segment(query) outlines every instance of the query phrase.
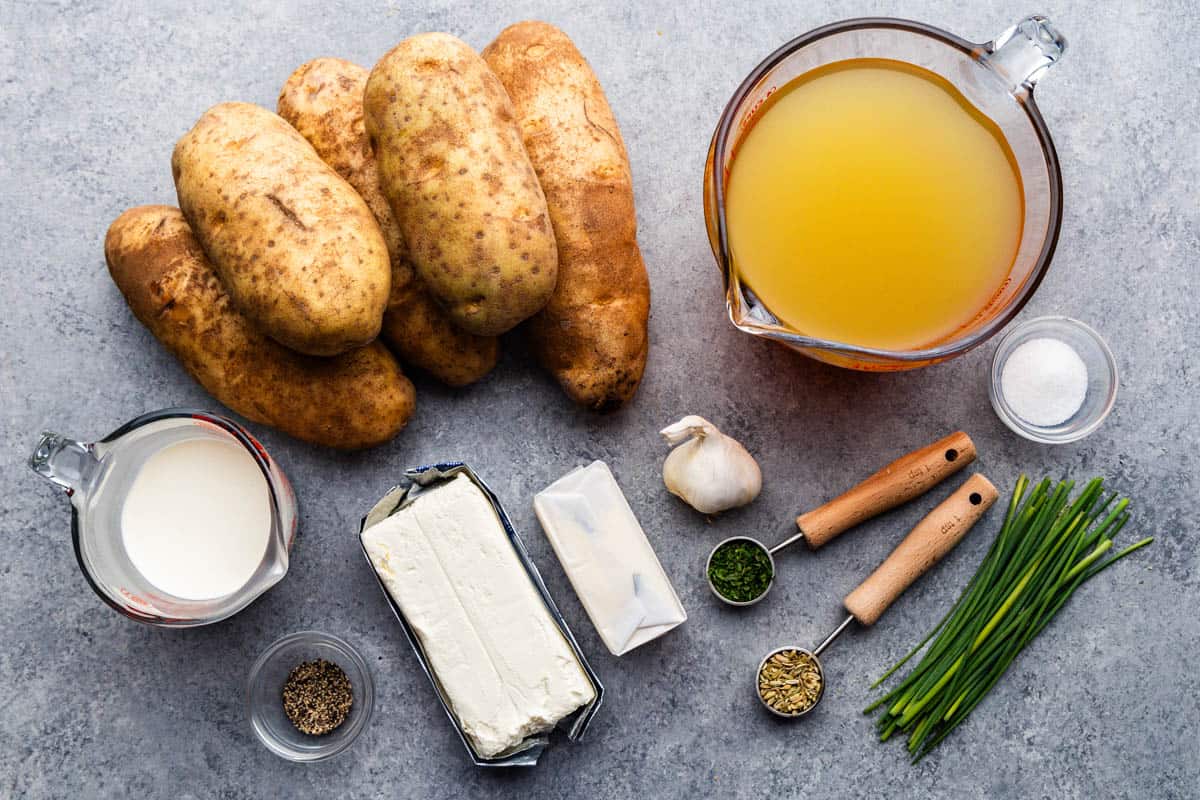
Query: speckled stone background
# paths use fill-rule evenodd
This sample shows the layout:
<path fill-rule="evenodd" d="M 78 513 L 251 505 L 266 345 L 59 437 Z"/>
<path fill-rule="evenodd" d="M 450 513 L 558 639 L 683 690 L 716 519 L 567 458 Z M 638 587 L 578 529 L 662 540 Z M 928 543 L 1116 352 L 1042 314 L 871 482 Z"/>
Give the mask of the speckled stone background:
<path fill-rule="evenodd" d="M 962 1 L 629 3 L 509 2 L 258 2 L 218 15 L 205 3 L 2 2 L 0 13 L 0 543 L 0 796 L 47 797 L 723 797 L 1180 798 L 1200 796 L 1196 512 L 1200 484 L 1196 285 L 1200 253 L 1200 73 L 1194 53 L 1200 15 L 1192 2 L 1006 4 Z M 71 553 L 67 500 L 24 466 L 39 429 L 95 439 L 144 411 L 178 404 L 218 408 L 131 316 L 104 269 L 101 244 L 108 223 L 131 204 L 175 201 L 168 164 L 172 144 L 210 104 L 235 98 L 273 107 L 280 84 L 305 59 L 337 54 L 368 65 L 403 36 L 448 29 L 480 48 L 508 23 L 535 15 L 565 27 L 600 74 L 626 138 L 634 170 L 642 244 L 654 292 L 650 365 L 635 403 L 607 419 L 576 411 L 512 343 L 496 374 L 468 391 L 448 392 L 418 375 L 419 411 L 401 438 L 372 452 L 336 455 L 254 427 L 291 475 L 304 512 L 288 578 L 238 617 L 203 630 L 171 631 L 138 626 L 109 611 L 88 589 Z M 1036 92 L 1059 149 L 1066 186 L 1065 220 L 1055 265 L 1022 318 L 1062 312 L 1095 324 L 1109 339 L 1122 369 L 1122 392 L 1107 425 L 1081 444 L 1052 448 L 1018 440 L 991 413 L 984 383 L 992 345 L 946 365 L 898 376 L 840 372 L 734 331 L 722 315 L 721 285 L 703 230 L 700 181 L 705 149 L 723 103 L 747 71 L 785 39 L 825 22 L 869 14 L 910 16 L 983 41 L 1034 9 L 1051 15 L 1071 47 Z M 1007 491 L 1020 473 L 1106 477 L 1137 501 L 1129 536 L 1154 533 L 1159 542 L 1085 587 L 936 757 L 910 768 L 898 743 L 877 744 L 862 709 L 870 681 L 935 623 L 974 569 L 999 524 L 999 509 L 871 630 L 852 631 L 827 654 L 830 690 L 819 711 L 801 724 L 777 724 L 755 704 L 749 678 L 761 652 L 783 642 L 813 643 L 840 619 L 839 599 L 878 563 L 907 529 L 951 487 L 862 527 L 815 556 L 799 549 L 781 556 L 781 580 L 767 604 L 741 614 L 716 605 L 699 576 L 703 558 L 715 541 L 741 531 L 782 538 L 795 512 L 818 504 L 905 451 L 961 426 L 976 437 L 982 470 Z M 410 465 L 448 458 L 468 459 L 499 493 L 609 693 L 585 742 L 553 747 L 536 769 L 493 773 L 470 767 L 363 561 L 354 537 L 359 514 Z M 531 496 L 566 470 L 597 457 L 610 462 L 691 615 L 685 627 L 618 660 L 605 651 L 533 518 Z M 308 627 L 340 633 L 365 653 L 379 688 L 374 720 L 350 752 L 317 766 L 285 764 L 257 743 L 245 719 L 244 678 L 254 658 L 278 635 Z M 660 481 L 660 427 L 689 411 L 706 415 L 743 441 L 762 463 L 766 488 L 754 505 L 709 524 L 669 496 Z"/>

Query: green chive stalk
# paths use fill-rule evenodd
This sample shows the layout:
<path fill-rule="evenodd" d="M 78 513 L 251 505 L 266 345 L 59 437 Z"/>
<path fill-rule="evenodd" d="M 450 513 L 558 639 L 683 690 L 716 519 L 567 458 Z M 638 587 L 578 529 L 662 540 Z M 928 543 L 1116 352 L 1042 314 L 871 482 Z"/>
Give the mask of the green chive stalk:
<path fill-rule="evenodd" d="M 1145 538 L 1102 560 L 1114 547 L 1114 539 L 1129 519 L 1128 501 L 1111 494 L 1105 498 L 1101 478 L 1091 479 L 1072 500 L 1073 482 L 1043 480 L 1032 488 L 1024 474 L 1018 480 L 1000 530 L 976 572 L 950 610 L 920 643 L 880 677 L 873 688 L 883 683 L 924 649 L 924 654 L 897 686 L 864 709 L 867 714 L 880 710 L 876 725 L 881 742 L 903 732 L 914 764 L 926 756 L 973 711 L 1004 674 L 1018 655 L 1047 625 L 1080 586 L 1116 562 L 1154 541 Z"/>

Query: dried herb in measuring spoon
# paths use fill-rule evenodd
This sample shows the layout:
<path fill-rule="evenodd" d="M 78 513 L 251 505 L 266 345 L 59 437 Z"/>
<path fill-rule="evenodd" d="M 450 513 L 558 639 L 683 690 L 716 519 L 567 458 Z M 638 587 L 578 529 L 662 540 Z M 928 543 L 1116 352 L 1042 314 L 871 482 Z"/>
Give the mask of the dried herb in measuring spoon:
<path fill-rule="evenodd" d="M 819 663 L 809 652 L 796 648 L 785 648 L 769 654 L 761 666 L 758 675 L 758 690 L 760 698 L 769 708 L 779 714 L 787 716 L 799 716 L 811 709 L 821 697 L 824 680 Z"/>
<path fill-rule="evenodd" d="M 349 714 L 353 701 L 353 693 L 350 681 L 341 667 L 327 660 L 321 659 L 301 663 L 291 671 L 282 689 L 282 702 L 286 716 L 300 732 L 311 735 L 323 735 L 331 732 L 343 724 Z"/>
<path fill-rule="evenodd" d="M 751 602 L 767 592 L 773 578 L 773 566 L 767 551 L 758 543 L 743 539 L 734 539 L 719 546 L 710 557 L 707 570 L 707 576 L 715 591 L 726 599 L 735 602 Z"/>

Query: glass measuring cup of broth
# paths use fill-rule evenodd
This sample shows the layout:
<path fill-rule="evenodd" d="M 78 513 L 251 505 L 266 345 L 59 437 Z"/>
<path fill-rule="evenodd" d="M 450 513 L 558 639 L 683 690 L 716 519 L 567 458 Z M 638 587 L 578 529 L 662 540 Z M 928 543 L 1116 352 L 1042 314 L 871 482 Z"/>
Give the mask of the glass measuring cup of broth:
<path fill-rule="evenodd" d="M 989 43 L 972 43 L 928 25 L 891 18 L 854 19 L 818 28 L 784 45 L 754 69 L 733 95 L 718 123 L 705 165 L 705 221 L 714 255 L 725 276 L 728 315 L 738 329 L 777 341 L 819 360 L 844 367 L 874 371 L 905 370 L 936 363 L 964 353 L 989 338 L 1014 317 L 1037 288 L 1053 256 L 1061 222 L 1062 190 L 1058 157 L 1033 97 L 1034 85 L 1064 51 L 1066 42 L 1044 17 L 1027 17 Z"/>
<path fill-rule="evenodd" d="M 297 506 L 292 488 L 276 462 L 246 430 L 232 420 L 197 410 L 177 408 L 148 413 L 131 421 L 97 442 L 84 443 L 50 432 L 43 433 L 29 461 L 32 470 L 64 490 L 71 500 L 74 549 L 80 568 L 93 590 L 111 607 L 138 622 L 167 627 L 192 627 L 220 621 L 243 609 L 284 577 L 297 522 Z"/>

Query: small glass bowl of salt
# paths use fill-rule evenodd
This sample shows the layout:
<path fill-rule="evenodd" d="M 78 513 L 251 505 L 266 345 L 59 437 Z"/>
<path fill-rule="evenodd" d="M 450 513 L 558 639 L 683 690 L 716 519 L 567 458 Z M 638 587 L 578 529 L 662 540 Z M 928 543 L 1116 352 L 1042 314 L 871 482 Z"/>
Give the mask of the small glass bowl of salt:
<path fill-rule="evenodd" d="M 1008 427 L 1023 437 L 1040 443 L 1057 444 L 1078 441 L 1097 429 L 1112 409 L 1118 389 L 1118 375 L 1115 360 L 1108 346 L 1096 331 L 1080 321 L 1063 316 L 1048 316 L 1030 320 L 1013 327 L 1001 339 L 993 357 L 989 393 L 994 410 Z"/>

